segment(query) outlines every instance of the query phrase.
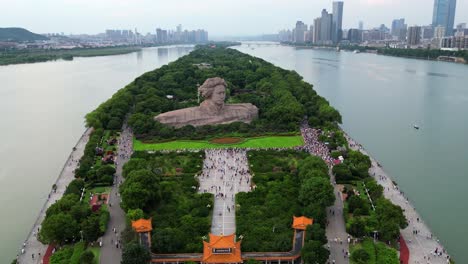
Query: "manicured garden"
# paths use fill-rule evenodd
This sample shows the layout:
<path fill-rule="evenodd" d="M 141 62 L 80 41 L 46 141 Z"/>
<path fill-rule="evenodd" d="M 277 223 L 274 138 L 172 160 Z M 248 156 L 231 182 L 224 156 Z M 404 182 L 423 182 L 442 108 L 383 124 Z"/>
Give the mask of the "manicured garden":
<path fill-rule="evenodd" d="M 329 182 L 328 167 L 320 158 L 312 156 L 304 152 L 290 151 L 249 151 L 248 156 L 251 167 L 255 189 L 248 193 L 240 193 L 236 195 L 236 202 L 237 206 L 236 215 L 237 234 L 243 236 L 242 247 L 243 252 L 286 252 L 291 250 L 294 230 L 291 228 L 293 216 L 306 216 L 314 219 L 314 224 L 308 232 L 303 257 L 307 259 L 311 257 L 312 252 L 317 263 L 325 263 L 329 253 L 323 246 L 326 242 L 324 227 L 326 220 L 326 207 L 334 203 L 333 188 Z"/>
<path fill-rule="evenodd" d="M 225 144 L 214 143 L 207 140 L 181 140 L 159 143 L 144 143 L 136 139 L 134 141 L 134 150 L 139 151 L 150 150 L 154 151 L 167 150 L 194 149 L 221 148 L 235 147 L 238 148 L 291 148 L 303 145 L 304 143 L 301 136 L 270 136 L 266 137 L 248 138 L 239 143 Z"/>
<path fill-rule="evenodd" d="M 350 264 L 396 264 L 400 263 L 399 260 L 397 250 L 389 247 L 384 243 L 377 241 L 376 243 L 370 238 L 365 238 L 362 242 L 355 245 L 351 244 L 350 247 L 350 251 L 351 255 Z"/>

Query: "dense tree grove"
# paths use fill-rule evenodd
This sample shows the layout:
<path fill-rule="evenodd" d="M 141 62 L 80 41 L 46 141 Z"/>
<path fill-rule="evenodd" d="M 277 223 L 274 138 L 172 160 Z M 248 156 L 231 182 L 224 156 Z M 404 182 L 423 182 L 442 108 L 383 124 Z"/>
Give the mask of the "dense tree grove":
<path fill-rule="evenodd" d="M 128 112 L 132 112 L 129 122 L 138 138 L 150 140 L 159 140 L 177 138 L 189 138 L 193 139 L 204 138 L 208 136 L 232 134 L 257 135 L 269 133 L 292 132 L 298 132 L 300 121 L 306 116 L 315 117 L 313 126 L 334 126 L 341 121 L 341 116 L 325 99 L 317 95 L 310 84 L 303 81 L 301 76 L 294 72 L 281 69 L 265 61 L 231 49 L 202 46 L 191 53 L 168 65 L 142 75 L 126 87 L 117 92 L 112 98 L 87 115 L 87 125 L 91 127 L 110 129 L 119 129 Z M 197 98 L 197 84 L 201 84 L 208 78 L 218 76 L 224 78 L 228 84 L 228 103 L 251 103 L 259 107 L 259 119 L 250 124 L 236 123 L 225 125 L 197 127 L 188 126 L 177 130 L 154 121 L 153 117 L 160 113 L 182 108 L 198 105 Z M 211 64 L 213 68 L 201 69 L 193 65 L 202 62 Z"/>
<path fill-rule="evenodd" d="M 252 151 L 248 152 L 251 169 L 254 174 L 253 180 L 256 186 L 253 192 L 237 194 L 236 199 L 239 206 L 236 212 L 237 233 L 243 235 L 242 250 L 254 252 L 277 251 L 289 251 L 292 247 L 291 239 L 293 235 L 292 222 L 292 217 L 304 215 L 314 219 L 315 224 L 308 228 L 305 247 L 303 257 L 312 263 L 325 263 L 328 258 L 328 251 L 322 246 L 327 243 L 324 229 L 326 218 L 326 207 L 334 203 L 333 188 L 330 183 L 327 172 L 328 168 L 321 159 L 302 152 L 291 151 L 276 152 L 278 151 Z"/>
<path fill-rule="evenodd" d="M 150 252 L 149 254 L 148 250 L 139 244 L 135 242 L 126 245 L 123 249 L 122 256 L 122 260 L 121 264 L 148 264 L 151 259 Z"/>
<path fill-rule="evenodd" d="M 124 167 L 123 175 L 127 178 L 120 188 L 123 208 L 127 210 L 127 216 L 131 221 L 146 216 L 153 219 L 152 245 L 152 252 L 165 253 L 202 252 L 202 237 L 208 235 L 211 224 L 211 210 L 213 203 L 213 198 L 211 194 L 197 194 L 198 181 L 193 176 L 200 171 L 205 153 L 156 153 L 136 152 L 131 159 Z M 125 236 L 132 242 L 135 238 L 129 230 Z"/>
<path fill-rule="evenodd" d="M 46 243 L 53 243 L 62 244 L 67 242 L 71 242 L 76 239 L 80 238 L 80 231 L 83 231 L 83 237 L 86 241 L 90 242 L 94 241 L 106 231 L 101 228 L 102 219 L 108 219 L 108 211 L 103 208 L 97 212 L 92 213 L 90 206 L 85 202 L 80 202 L 78 194 L 67 194 L 47 209 L 46 216 L 39 233 L 40 240 Z"/>

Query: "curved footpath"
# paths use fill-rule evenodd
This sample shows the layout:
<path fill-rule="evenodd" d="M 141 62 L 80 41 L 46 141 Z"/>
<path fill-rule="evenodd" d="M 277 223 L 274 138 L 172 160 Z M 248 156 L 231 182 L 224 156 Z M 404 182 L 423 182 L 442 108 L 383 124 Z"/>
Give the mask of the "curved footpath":
<path fill-rule="evenodd" d="M 350 146 L 354 150 L 358 150 L 370 157 L 372 164 L 372 166 L 369 171 L 371 176 L 373 176 L 378 183 L 384 187 L 384 194 L 386 198 L 390 200 L 395 204 L 401 206 L 408 221 L 408 227 L 402 230 L 401 233 L 409 249 L 410 254 L 409 263 L 414 264 L 418 263 L 423 264 L 427 263 L 436 264 L 444 264 L 449 263 L 448 255 L 439 241 L 432 233 L 429 228 L 424 222 L 413 206 L 399 189 L 398 187 L 393 184 L 392 180 L 384 171 L 380 164 L 368 154 L 360 144 L 356 142 L 345 133 L 344 134 Z M 443 255 L 439 256 L 435 253 L 436 249 L 439 252 L 443 251 Z M 417 230 L 417 234 L 413 233 Z"/>
<path fill-rule="evenodd" d="M 44 219 L 47 209 L 58 200 L 62 197 L 68 185 L 74 178 L 74 170 L 77 168 L 79 159 L 83 156 L 85 147 L 91 133 L 93 129 L 88 128 L 81 137 L 75 146 L 74 149 L 69 156 L 60 174 L 55 183 L 57 187 L 55 193 L 52 189 L 49 196 L 41 210 L 28 236 L 18 254 L 18 264 L 24 264 L 28 263 L 35 264 L 40 264 L 48 246 L 43 244 L 37 240 L 37 234 Z M 22 249 L 24 249 L 24 253 L 22 255 Z"/>

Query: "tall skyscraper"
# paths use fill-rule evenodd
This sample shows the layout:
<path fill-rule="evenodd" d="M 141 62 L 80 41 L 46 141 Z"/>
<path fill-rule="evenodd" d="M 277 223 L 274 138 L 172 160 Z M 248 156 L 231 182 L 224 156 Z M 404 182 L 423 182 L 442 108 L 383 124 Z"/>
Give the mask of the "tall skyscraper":
<path fill-rule="evenodd" d="M 359 24 L 358 29 L 362 31 L 363 29 L 363 21 L 359 21 Z"/>
<path fill-rule="evenodd" d="M 333 30 L 332 39 L 334 43 L 338 43 L 341 41 L 342 37 L 342 27 L 343 11 L 343 7 L 344 3 L 341 1 L 336 1 L 334 2 L 333 3 Z"/>
<path fill-rule="evenodd" d="M 421 27 L 417 26 L 411 26 L 413 27 L 409 27 L 408 30 L 407 44 L 411 46 L 412 45 L 416 45 L 420 44 L 421 34 Z"/>
<path fill-rule="evenodd" d="M 315 20 L 314 18 L 314 23 L 313 28 L 314 32 L 313 33 L 313 43 L 318 43 L 320 42 L 321 28 L 321 20 L 320 18 L 316 18 Z"/>
<path fill-rule="evenodd" d="M 326 9 L 322 9 L 322 15 L 320 19 L 320 23 L 321 27 L 320 32 L 320 41 L 318 41 L 322 44 L 330 44 L 332 43 L 332 39 L 333 19 L 333 15 L 329 13 L 328 13 Z"/>
<path fill-rule="evenodd" d="M 294 32 L 294 42 L 297 43 L 304 43 L 305 41 L 305 34 L 307 30 L 307 25 L 305 24 L 301 21 L 297 21 L 296 24 L 296 26 Z"/>
<path fill-rule="evenodd" d="M 399 19 L 396 19 L 392 21 L 391 35 L 398 38 L 398 40 L 403 41 L 406 39 L 407 30 L 407 26 L 405 23 L 405 19 L 403 18 Z"/>
<path fill-rule="evenodd" d="M 446 36 L 453 36 L 454 23 L 456 6 L 456 0 L 434 0 L 433 18 L 432 23 L 433 27 L 441 26 L 445 27 L 445 32 Z"/>

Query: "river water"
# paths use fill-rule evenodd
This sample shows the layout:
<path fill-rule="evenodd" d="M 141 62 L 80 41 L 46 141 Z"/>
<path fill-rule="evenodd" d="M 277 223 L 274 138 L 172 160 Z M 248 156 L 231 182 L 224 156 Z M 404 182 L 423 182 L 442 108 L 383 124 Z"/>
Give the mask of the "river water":
<path fill-rule="evenodd" d="M 0 263 L 10 263 L 19 251 L 23 242 L 30 230 L 50 190 L 73 147 L 84 131 L 84 115 L 91 111 L 141 74 L 159 67 L 189 53 L 194 48 L 191 46 L 168 46 L 170 47 L 148 48 L 142 51 L 123 55 L 87 58 L 77 58 L 72 61 L 61 61 L 5 66 L 0 66 L 0 111 L 1 115 L 0 130 L 1 141 L 0 149 Z"/>
<path fill-rule="evenodd" d="M 468 207 L 464 200 L 465 191 L 468 181 L 466 164 L 468 160 L 468 117 L 468 66 L 442 62 L 437 62 L 352 53 L 305 49 L 295 49 L 291 47 L 245 44 L 235 49 L 264 59 L 284 68 L 297 71 L 307 81 L 313 84 L 318 93 L 328 99 L 343 115 L 343 128 L 380 162 L 407 195 L 428 224 L 459 263 L 468 260 L 468 251 L 464 250 L 468 242 Z M 191 47 L 161 47 L 145 49 L 141 52 L 107 57 L 78 58 L 73 61 L 61 61 L 22 65 L 0 66 L 0 111 L 2 118 L 0 125 L 0 206 L 1 210 L 0 227 L 0 263 L 9 263 L 14 257 L 32 225 L 65 161 L 74 145 L 84 131 L 84 115 L 93 109 L 142 73 L 157 68 L 190 52 Z M 417 123 L 421 128 L 418 132 L 412 125 Z"/>
<path fill-rule="evenodd" d="M 468 178 L 468 66 L 458 64 L 391 57 L 363 53 L 339 52 L 326 50 L 296 49 L 292 47 L 257 45 L 251 43 L 235 48 L 241 51 L 262 58 L 278 66 L 298 72 L 308 82 L 314 84 L 314 89 L 340 111 L 343 117 L 343 128 L 349 135 L 362 144 L 367 151 L 382 164 L 385 170 L 398 184 L 436 235 L 459 263 L 467 263 L 468 259 L 468 206 L 465 200 Z M 413 128 L 414 123 L 420 126 L 420 131 Z"/>

